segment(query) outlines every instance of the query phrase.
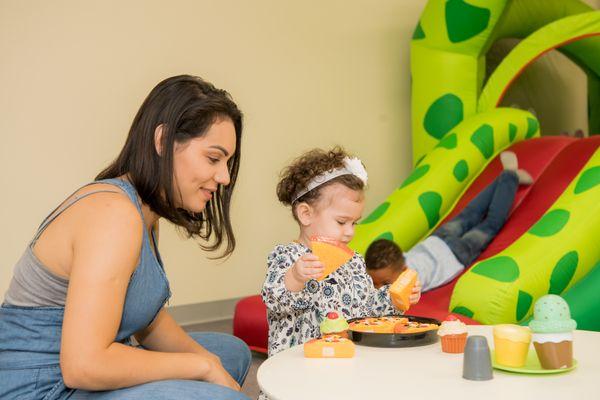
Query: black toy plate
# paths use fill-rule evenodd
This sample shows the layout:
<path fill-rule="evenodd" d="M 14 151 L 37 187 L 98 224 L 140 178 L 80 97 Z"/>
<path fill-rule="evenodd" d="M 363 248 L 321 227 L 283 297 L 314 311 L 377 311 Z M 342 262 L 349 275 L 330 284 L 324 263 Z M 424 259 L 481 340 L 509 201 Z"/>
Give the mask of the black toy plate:
<path fill-rule="evenodd" d="M 392 348 L 393 347 L 414 347 L 428 345 L 434 343 L 438 340 L 437 330 L 431 330 L 423 332 L 411 333 L 383 333 L 361 332 L 349 330 L 349 336 L 351 340 L 357 344 L 366 346 Z M 406 315 L 401 316 L 413 321 L 423 323 L 431 323 L 441 325 L 440 321 L 430 318 Z M 348 319 L 348 323 L 358 320 L 363 318 Z"/>

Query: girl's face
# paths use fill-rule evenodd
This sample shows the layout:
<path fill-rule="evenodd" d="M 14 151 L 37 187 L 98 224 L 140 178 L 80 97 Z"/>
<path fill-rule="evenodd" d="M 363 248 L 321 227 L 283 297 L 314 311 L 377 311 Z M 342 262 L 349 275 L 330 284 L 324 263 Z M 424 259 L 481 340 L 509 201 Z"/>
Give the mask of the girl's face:
<path fill-rule="evenodd" d="M 216 121 L 203 136 L 192 139 L 184 143 L 176 143 L 174 151 L 174 175 L 176 191 L 177 207 L 196 213 L 202 212 L 219 185 L 227 186 L 231 182 L 227 163 L 234 153 L 236 148 L 236 137 L 234 125 L 228 117 Z"/>
<path fill-rule="evenodd" d="M 364 208 L 364 196 L 363 192 L 350 189 L 339 183 L 334 183 L 322 189 L 320 198 L 313 207 L 306 204 L 306 214 L 300 210 L 298 215 L 304 235 L 308 237 L 315 235 L 324 236 L 347 244 L 353 238 L 355 231 L 355 224 L 361 219 Z"/>

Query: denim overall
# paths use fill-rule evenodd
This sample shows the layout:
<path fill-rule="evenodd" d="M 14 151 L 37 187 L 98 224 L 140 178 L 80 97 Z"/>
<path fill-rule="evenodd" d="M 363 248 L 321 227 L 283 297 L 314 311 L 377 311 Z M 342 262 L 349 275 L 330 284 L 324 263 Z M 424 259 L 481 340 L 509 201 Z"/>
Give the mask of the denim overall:
<path fill-rule="evenodd" d="M 94 392 L 67 388 L 63 381 L 59 363 L 59 358 L 64 307 L 23 307 L 4 304 L 0 307 L 0 399 L 17 399 L 21 400 L 36 399 L 48 400 L 63 399 L 209 399 L 232 399 L 247 398 L 240 393 L 220 386 L 199 381 L 158 381 L 117 390 Z M 130 279 L 125 298 L 120 326 L 114 341 L 130 345 L 130 337 L 135 333 L 149 326 L 170 296 L 169 285 L 157 250 L 155 256 L 150 243 L 153 239 L 144 228 L 139 261 Z M 197 333 L 190 335 L 209 350 L 221 357 L 223 365 L 241 385 L 247 372 L 250 361 L 250 352 L 243 342 L 228 335 L 212 333 Z M 118 179 L 109 179 L 93 183 L 104 183 L 116 186 L 125 192 L 141 213 L 141 208 L 135 188 L 129 183 Z M 47 226 L 68 207 L 89 193 L 78 198 L 53 212 L 42 224 L 26 251 L 31 251 L 37 239 Z"/>

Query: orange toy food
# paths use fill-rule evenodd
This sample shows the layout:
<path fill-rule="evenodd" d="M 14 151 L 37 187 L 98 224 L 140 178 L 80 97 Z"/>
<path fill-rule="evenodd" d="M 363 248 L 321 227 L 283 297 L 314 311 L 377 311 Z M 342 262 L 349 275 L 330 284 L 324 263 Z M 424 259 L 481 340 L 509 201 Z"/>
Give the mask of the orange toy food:
<path fill-rule="evenodd" d="M 410 299 L 411 292 L 416 283 L 417 278 L 417 274 L 414 270 L 407 268 L 396 280 L 390 287 L 389 292 L 394 305 L 401 311 L 407 311 L 410 306 L 409 297 Z"/>
<path fill-rule="evenodd" d="M 411 333 L 418 333 L 438 329 L 438 325 L 431 323 L 424 323 L 413 321 L 408 321 L 405 323 L 401 322 L 394 324 L 394 333 L 400 333 L 404 334 Z"/>
<path fill-rule="evenodd" d="M 355 344 L 350 340 L 337 335 L 329 335 L 320 339 L 312 339 L 304 344 L 304 355 L 308 358 L 352 358 L 355 353 Z"/>
<path fill-rule="evenodd" d="M 349 330 L 358 332 L 377 333 L 401 333 L 405 334 L 410 333 L 416 333 L 438 329 L 438 325 L 433 323 L 426 323 L 411 321 L 407 317 L 391 316 L 384 317 L 368 317 L 355 320 L 349 323 Z"/>
<path fill-rule="evenodd" d="M 341 242 L 331 239 L 319 236 L 314 236 L 310 238 L 311 242 L 311 251 L 317 256 L 324 266 L 324 274 L 316 280 L 320 281 L 336 270 L 350 260 L 354 254 L 353 250 Z"/>
<path fill-rule="evenodd" d="M 368 317 L 358 320 L 354 321 L 349 324 L 349 329 L 353 331 L 361 332 L 382 333 L 393 333 L 394 325 L 401 320 L 406 320 L 406 318 L 394 317 Z"/>

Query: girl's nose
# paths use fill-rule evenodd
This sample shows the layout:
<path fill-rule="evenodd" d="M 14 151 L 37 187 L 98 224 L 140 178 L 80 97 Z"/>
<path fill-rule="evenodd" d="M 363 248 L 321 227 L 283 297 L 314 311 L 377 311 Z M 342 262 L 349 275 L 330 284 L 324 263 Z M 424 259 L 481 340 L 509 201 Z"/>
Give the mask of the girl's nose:
<path fill-rule="evenodd" d="M 354 225 L 351 225 L 345 229 L 345 234 L 348 238 L 352 238 L 354 235 Z"/>

